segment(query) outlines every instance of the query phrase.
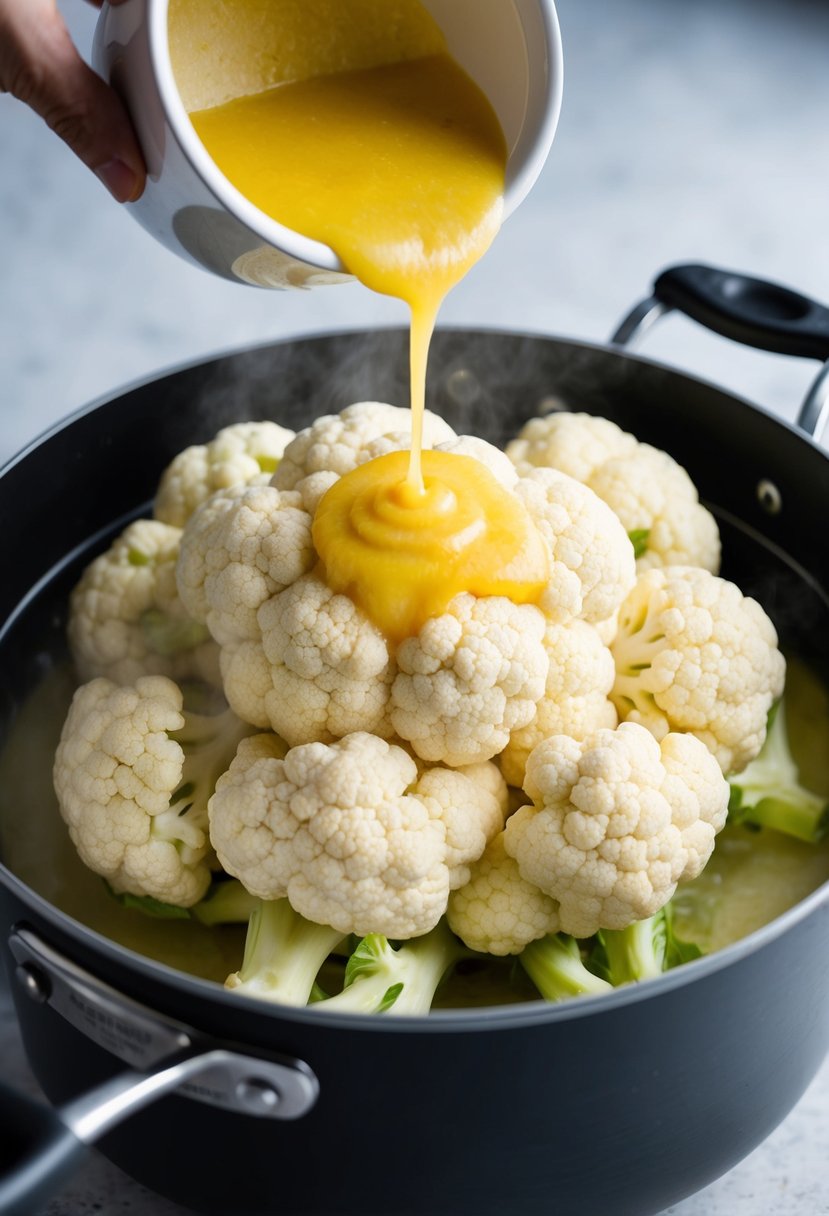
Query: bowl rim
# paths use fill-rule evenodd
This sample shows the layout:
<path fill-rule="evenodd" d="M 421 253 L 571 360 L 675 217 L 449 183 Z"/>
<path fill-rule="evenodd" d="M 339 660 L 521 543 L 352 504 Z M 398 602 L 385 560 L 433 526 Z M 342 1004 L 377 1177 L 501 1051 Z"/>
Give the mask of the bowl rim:
<path fill-rule="evenodd" d="M 269 246 L 322 270 L 348 276 L 352 274 L 332 247 L 276 220 L 251 202 L 221 171 L 198 136 L 181 98 L 171 60 L 168 31 L 169 0 L 147 0 L 147 39 L 149 56 L 162 111 L 184 157 L 194 172 L 226 211 Z M 504 191 L 502 220 L 508 218 L 526 196 L 541 170 L 551 148 L 560 117 L 563 93 L 563 55 L 560 25 L 553 0 L 512 0 L 527 43 L 528 60 L 543 69 L 544 90 L 536 105 L 540 115 L 531 139 L 522 140 L 526 145 L 521 163 L 516 166 L 508 161 Z M 540 27 L 542 38 L 537 42 L 528 36 Z"/>

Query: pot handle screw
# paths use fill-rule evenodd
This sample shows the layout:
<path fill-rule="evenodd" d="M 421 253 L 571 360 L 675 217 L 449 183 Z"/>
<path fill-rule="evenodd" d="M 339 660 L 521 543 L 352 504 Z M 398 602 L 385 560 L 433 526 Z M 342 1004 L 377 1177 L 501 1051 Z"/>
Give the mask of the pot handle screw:
<path fill-rule="evenodd" d="M 31 963 L 18 964 L 15 970 L 15 977 L 26 996 L 36 1004 L 44 1004 L 48 1001 L 51 994 L 51 987 L 47 975 Z"/>

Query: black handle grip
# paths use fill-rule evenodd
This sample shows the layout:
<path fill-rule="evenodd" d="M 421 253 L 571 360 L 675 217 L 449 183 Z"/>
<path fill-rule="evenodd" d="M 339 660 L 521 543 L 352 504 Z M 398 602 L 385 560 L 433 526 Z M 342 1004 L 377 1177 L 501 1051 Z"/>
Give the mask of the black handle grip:
<path fill-rule="evenodd" d="M 829 360 L 829 308 L 778 284 L 710 266 L 686 264 L 672 267 L 661 273 L 654 284 L 654 295 L 661 303 L 680 311 L 709 329 L 735 341 L 774 353 Z"/>
<path fill-rule="evenodd" d="M 86 1148 L 63 1123 L 53 1109 L 0 1084 L 0 1216 L 33 1216 L 75 1170 L 85 1155 Z"/>

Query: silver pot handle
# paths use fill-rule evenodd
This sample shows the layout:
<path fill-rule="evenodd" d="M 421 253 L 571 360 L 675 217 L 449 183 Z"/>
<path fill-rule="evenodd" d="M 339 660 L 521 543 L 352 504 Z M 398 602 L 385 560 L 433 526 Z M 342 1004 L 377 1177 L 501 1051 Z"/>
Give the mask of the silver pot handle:
<path fill-rule="evenodd" d="M 55 1110 L 0 1085 L 0 1216 L 29 1216 L 77 1168 L 87 1146 L 149 1103 L 172 1092 L 249 1116 L 285 1120 L 301 1118 L 315 1105 L 320 1087 L 314 1072 L 303 1061 L 282 1055 L 254 1056 L 213 1040 L 122 995 L 55 951 L 27 928 L 15 928 L 9 941 L 18 996 L 50 1007 L 88 1037 L 132 1066 Z"/>
<path fill-rule="evenodd" d="M 711 330 L 740 343 L 775 353 L 818 359 L 825 363 L 801 405 L 796 425 L 812 438 L 819 439 L 829 419 L 829 308 L 781 285 L 719 268 L 693 264 L 681 264 L 666 269 L 655 280 L 652 295 L 638 304 L 623 320 L 610 340 L 612 344 L 628 347 L 639 341 L 655 322 L 672 310 L 677 310 Z"/>

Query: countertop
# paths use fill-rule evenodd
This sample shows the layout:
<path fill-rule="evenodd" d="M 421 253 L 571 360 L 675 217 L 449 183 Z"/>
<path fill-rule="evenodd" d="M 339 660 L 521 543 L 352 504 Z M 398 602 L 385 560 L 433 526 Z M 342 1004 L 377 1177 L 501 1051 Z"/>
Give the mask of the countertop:
<path fill-rule="evenodd" d="M 829 301 L 829 242 L 825 239 L 829 155 L 829 5 L 804 0 L 559 0 L 566 62 L 565 104 L 555 147 L 539 181 L 485 258 L 445 303 L 441 324 L 498 326 L 603 341 L 663 266 L 677 261 L 706 261 L 775 279 Z M 266 293 L 215 280 L 157 247 L 27 109 L 0 95 L 0 246 L 5 268 L 0 279 L 0 461 L 78 406 L 171 366 L 235 347 L 298 334 L 404 322 L 401 308 L 355 285 L 289 294 Z M 829 1064 L 825 1066 L 794 1111 L 764 1144 L 721 1180 L 670 1209 L 672 1216 L 820 1216 L 829 1212 L 826 1143 L 829 1126 Z M 646 353 L 727 386 L 776 414 L 792 420 L 817 366 L 735 347 L 671 316 L 647 339 Z M 136 1185 L 95 1154 L 70 1186 L 47 1206 L 48 1215 L 172 1216 L 180 1210 Z M 0 993 L 0 1051 L 5 1079 L 34 1090 L 7 994 Z M 88 51 L 95 14 L 82 0 L 60 4 L 80 47 Z"/>

